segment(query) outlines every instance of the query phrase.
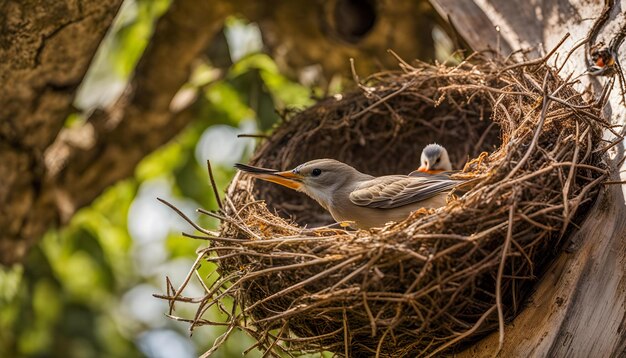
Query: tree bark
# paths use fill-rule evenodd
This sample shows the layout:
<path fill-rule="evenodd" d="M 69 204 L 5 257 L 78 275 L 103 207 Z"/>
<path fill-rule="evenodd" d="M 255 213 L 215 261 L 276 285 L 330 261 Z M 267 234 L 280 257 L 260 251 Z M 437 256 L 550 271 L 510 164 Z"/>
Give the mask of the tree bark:
<path fill-rule="evenodd" d="M 36 201 L 47 207 L 53 206 L 52 197 L 44 190 L 46 170 L 43 159 L 43 153 L 56 137 L 70 111 L 76 89 L 82 80 L 90 62 L 121 4 L 121 0 L 86 1 L 59 0 L 0 1 L 0 204 L 0 263 L 13 262 L 23 256 L 30 243 L 41 234 L 46 225 L 40 225 L 53 219 L 53 215 L 45 211 L 33 213 L 32 208 Z"/>
<path fill-rule="evenodd" d="M 548 268 L 537 284 L 523 311 L 505 329 L 505 339 L 499 357 L 622 357 L 626 354 L 626 198 L 624 185 L 610 185 L 603 191 L 580 229 L 571 240 L 568 252 L 562 252 Z M 452 0 L 430 0 L 444 19 L 449 15 L 454 27 L 462 34 L 474 34 L 487 28 L 485 18 L 494 27 L 499 26 L 501 36 L 466 36 L 466 40 L 475 50 L 500 48 L 503 55 L 510 53 L 510 49 L 530 49 L 526 56 L 536 57 L 554 47 L 567 33 L 571 35 L 558 50 L 559 65 L 578 41 L 585 40 L 594 22 L 602 14 L 603 4 L 579 0 L 548 0 L 540 2 L 516 2 L 504 0 L 474 0 L 470 5 Z M 606 25 L 601 28 L 596 42 L 603 41 L 607 44 L 626 22 L 621 14 L 626 2 L 617 0 Z M 626 122 L 626 107 L 622 101 L 620 87 L 616 83 L 604 112 L 614 125 L 624 126 Z M 457 356 L 460 357 L 491 357 L 497 350 L 499 337 L 496 331 Z M 626 180 L 626 167 L 623 163 L 624 153 L 624 140 L 608 152 L 606 159 L 612 169 L 612 181 Z M 562 75 L 572 73 L 576 76 L 584 73 L 587 67 L 583 45 L 569 58 Z M 598 95 L 607 79 L 583 75 L 579 91 L 591 86 Z M 623 43 L 618 51 L 621 63 L 626 63 L 626 47 Z M 607 132 L 604 138 L 612 142 L 616 137 Z"/>

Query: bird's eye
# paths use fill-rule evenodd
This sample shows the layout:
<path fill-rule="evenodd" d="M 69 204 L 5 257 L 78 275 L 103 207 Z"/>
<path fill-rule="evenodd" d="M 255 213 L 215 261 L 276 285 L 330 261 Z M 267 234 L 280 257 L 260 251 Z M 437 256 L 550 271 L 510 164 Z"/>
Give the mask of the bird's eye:
<path fill-rule="evenodd" d="M 311 176 L 315 177 L 319 176 L 322 172 L 321 169 L 316 168 L 312 170 L 311 175 Z"/>
<path fill-rule="evenodd" d="M 440 162 L 440 158 L 437 158 L 435 162 L 435 164 L 439 163 Z"/>

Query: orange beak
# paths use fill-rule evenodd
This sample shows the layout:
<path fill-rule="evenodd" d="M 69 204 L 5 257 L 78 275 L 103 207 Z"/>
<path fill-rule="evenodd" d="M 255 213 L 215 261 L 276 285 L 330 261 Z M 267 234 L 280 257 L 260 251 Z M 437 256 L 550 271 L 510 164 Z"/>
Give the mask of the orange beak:
<path fill-rule="evenodd" d="M 430 170 L 426 167 L 424 166 L 420 166 L 417 170 L 417 171 L 426 173 L 431 174 L 436 174 L 444 172 L 444 170 Z"/>
<path fill-rule="evenodd" d="M 260 179 L 276 183 L 287 187 L 296 190 L 300 189 L 303 184 L 302 182 L 303 176 L 292 171 L 282 171 L 282 172 L 272 169 L 264 168 L 238 163 L 234 166 L 240 170 Z"/>
<path fill-rule="evenodd" d="M 290 171 L 285 171 L 268 174 L 262 174 L 250 173 L 255 177 L 267 181 L 276 183 L 292 189 L 297 190 L 301 188 L 303 184 L 302 182 L 303 176 L 297 174 Z"/>

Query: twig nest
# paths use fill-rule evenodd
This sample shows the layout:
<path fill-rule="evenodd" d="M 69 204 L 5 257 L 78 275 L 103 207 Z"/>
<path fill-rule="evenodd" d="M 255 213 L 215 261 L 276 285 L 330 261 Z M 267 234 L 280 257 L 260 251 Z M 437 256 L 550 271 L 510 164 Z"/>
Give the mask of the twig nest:
<path fill-rule="evenodd" d="M 318 204 L 304 195 L 238 174 L 228 190 L 220 237 L 201 253 L 219 265 L 222 286 L 204 298 L 203 307 L 225 296 L 233 297 L 236 308 L 227 320 L 231 327 L 239 327 L 258 340 L 258 346 L 272 352 L 296 352 L 329 351 L 348 356 L 414 357 L 461 349 L 466 342 L 496 329 L 522 309 L 524 297 L 548 259 L 552 257 L 589 208 L 606 173 L 598 153 L 602 123 L 599 106 L 588 102 L 543 61 L 520 64 L 500 62 L 477 55 L 455 67 L 419 63 L 414 67 L 402 64 L 402 71 L 378 73 L 362 83 L 359 90 L 324 100 L 287 120 L 257 150 L 251 163 L 282 170 L 315 158 L 336 158 L 372 175 L 407 173 L 419 166 L 419 154 L 424 145 L 435 142 L 446 146 L 454 163 L 465 170 L 459 176 L 479 179 L 477 185 L 463 196 L 451 199 L 444 209 L 415 211 L 407 220 L 369 231 L 347 231 L 340 228 L 312 228 L 333 221 Z"/>

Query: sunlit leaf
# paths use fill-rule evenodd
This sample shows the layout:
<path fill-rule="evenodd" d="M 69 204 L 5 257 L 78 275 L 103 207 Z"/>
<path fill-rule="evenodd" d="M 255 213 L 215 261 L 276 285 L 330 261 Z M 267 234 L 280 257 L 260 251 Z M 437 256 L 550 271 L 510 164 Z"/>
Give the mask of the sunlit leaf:
<path fill-rule="evenodd" d="M 136 169 L 135 175 L 139 181 L 146 181 L 169 173 L 175 168 L 180 165 L 180 159 L 182 155 L 183 149 L 181 146 L 174 143 L 173 145 L 166 145 L 144 158 L 139 164 Z"/>
<path fill-rule="evenodd" d="M 254 118 L 255 112 L 248 107 L 243 98 L 243 94 L 239 93 L 232 85 L 226 82 L 218 82 L 208 88 L 206 93 L 206 97 L 210 104 L 200 115 L 203 119 L 207 120 L 212 124 L 236 124 L 243 119 L 250 118 Z"/>
<path fill-rule="evenodd" d="M 166 248 L 171 258 L 187 257 L 191 257 L 195 256 L 195 251 L 200 243 L 199 241 L 192 240 L 182 237 L 179 233 L 175 233 L 168 236 L 165 242 Z"/>
<path fill-rule="evenodd" d="M 22 265 L 17 264 L 11 267 L 0 267 L 0 302 L 8 302 L 12 300 L 16 295 L 18 293 L 19 287 L 22 281 L 23 269 Z"/>
<path fill-rule="evenodd" d="M 60 287 L 55 283 L 47 279 L 42 279 L 35 284 L 32 299 L 34 312 L 40 324 L 48 326 L 53 325 L 61 313 L 62 305 L 60 293 Z"/>
<path fill-rule="evenodd" d="M 169 0 L 136 0 L 136 11 L 133 19 L 122 24 L 117 30 L 112 47 L 107 53 L 110 59 L 114 60 L 116 72 L 124 78 L 128 77 L 134 68 L 138 60 L 146 47 L 154 28 L 154 21 L 165 12 L 170 2 Z"/>
<path fill-rule="evenodd" d="M 289 107 L 298 107 L 302 108 L 313 103 L 311 96 L 313 92 L 307 87 L 290 80 L 281 73 L 273 60 L 267 54 L 258 53 L 247 56 L 233 66 L 228 76 L 237 77 L 253 69 L 257 69 L 265 85 L 275 100 L 278 109 Z"/>

